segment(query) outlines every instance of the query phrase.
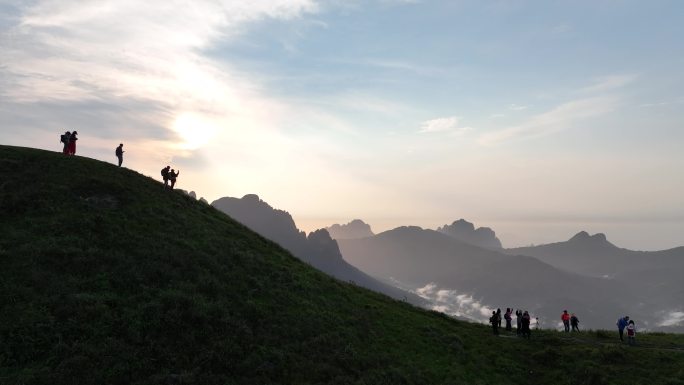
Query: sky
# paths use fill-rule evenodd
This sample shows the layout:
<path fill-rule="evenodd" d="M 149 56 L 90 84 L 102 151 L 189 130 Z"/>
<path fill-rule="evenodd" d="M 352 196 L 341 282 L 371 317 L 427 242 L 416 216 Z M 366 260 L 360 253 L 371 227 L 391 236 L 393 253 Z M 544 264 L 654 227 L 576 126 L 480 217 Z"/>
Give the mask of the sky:
<path fill-rule="evenodd" d="M 67 130 L 79 132 L 77 154 L 115 163 L 114 148 L 124 142 L 124 166 L 156 178 L 166 163 L 181 171 L 177 186 L 209 199 L 255 193 L 273 206 L 290 212 L 300 228 L 308 230 L 362 218 L 377 232 L 405 224 L 434 228 L 461 218 L 494 229 L 506 247 L 562 241 L 582 230 L 605 233 L 615 245 L 651 251 L 684 245 L 684 127 L 684 44 L 684 3 L 677 1 L 576 1 L 264 0 L 258 1 L 0 0 L 0 143 L 60 151 L 59 134 Z"/>

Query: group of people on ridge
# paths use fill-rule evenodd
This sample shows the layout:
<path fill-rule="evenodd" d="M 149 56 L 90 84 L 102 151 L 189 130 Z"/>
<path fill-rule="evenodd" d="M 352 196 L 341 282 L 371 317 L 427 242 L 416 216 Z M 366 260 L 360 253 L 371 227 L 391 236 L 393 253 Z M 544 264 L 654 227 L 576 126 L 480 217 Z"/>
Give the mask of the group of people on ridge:
<path fill-rule="evenodd" d="M 175 185 L 176 181 L 176 179 L 179 175 L 180 171 L 176 171 L 172 169 L 168 165 L 161 170 L 161 175 L 164 182 L 164 186 L 167 187 L 167 186 L 171 189 L 173 189 Z M 170 181 L 170 186 L 169 184 Z"/>
<path fill-rule="evenodd" d="M 60 135 L 60 141 L 63 145 L 62 153 L 65 155 L 75 155 L 76 149 L 76 141 L 78 140 L 77 135 L 77 131 L 70 132 L 66 131 L 64 134 Z"/>
<path fill-rule="evenodd" d="M 63 143 L 63 154 L 68 155 L 75 155 L 76 151 L 77 131 L 70 132 L 66 131 L 64 134 L 60 135 L 60 142 Z M 164 182 L 164 186 L 173 189 L 180 172 L 173 169 L 167 166 L 160 171 Z M 123 155 L 125 151 L 123 149 L 123 143 L 120 143 L 115 150 L 115 155 L 118 161 L 118 167 L 121 167 L 123 160 Z"/>
<path fill-rule="evenodd" d="M 515 313 L 517 324 L 516 334 L 524 338 L 531 339 L 531 331 L 530 327 L 531 321 L 531 317 L 528 311 L 516 310 Z M 489 321 L 492 326 L 494 335 L 499 335 L 499 328 L 501 328 L 502 320 L 501 310 L 500 308 L 495 311 L 493 311 Z M 512 322 L 513 308 L 507 308 L 503 318 L 506 322 L 505 331 L 512 331 Z"/>
<path fill-rule="evenodd" d="M 575 313 L 569 314 L 567 310 L 564 310 L 561 316 L 561 319 L 563 323 L 565 332 L 570 332 L 572 326 L 572 331 L 574 332 L 575 331 L 579 332 L 580 331 L 578 326 L 579 322 L 579 321 L 578 317 L 574 314 Z"/>

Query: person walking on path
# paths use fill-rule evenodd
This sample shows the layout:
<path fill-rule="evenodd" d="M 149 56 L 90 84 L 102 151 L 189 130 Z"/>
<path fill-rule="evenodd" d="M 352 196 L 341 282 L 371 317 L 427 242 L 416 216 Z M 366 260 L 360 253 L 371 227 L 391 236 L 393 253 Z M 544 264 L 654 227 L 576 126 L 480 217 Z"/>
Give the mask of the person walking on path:
<path fill-rule="evenodd" d="M 570 316 L 567 311 L 568 310 L 564 310 L 561 316 L 561 319 L 563 323 L 565 332 L 570 332 Z"/>
<path fill-rule="evenodd" d="M 118 167 L 121 167 L 123 160 L 123 154 L 124 152 L 122 143 L 120 143 L 120 145 L 116 148 L 115 153 L 115 154 L 118 159 Z"/>
<path fill-rule="evenodd" d="M 505 330 L 508 331 L 512 331 L 512 323 L 511 325 L 512 317 L 512 309 L 507 307 L 506 312 L 504 315 L 504 318 L 506 322 L 506 325 Z"/>
<path fill-rule="evenodd" d="M 180 171 L 178 171 L 174 173 L 174 169 L 171 169 L 169 172 L 168 176 L 170 183 L 170 189 L 173 189 L 175 185 L 176 181 L 177 176 L 178 178 L 179 172 Z"/>
<path fill-rule="evenodd" d="M 64 134 L 60 135 L 60 142 L 63 143 L 63 149 L 62 151 L 64 155 L 68 154 L 69 145 L 71 134 L 68 130 Z"/>
<path fill-rule="evenodd" d="M 161 175 L 163 179 L 165 189 L 168 185 L 169 179 L 169 174 L 170 166 L 167 165 L 167 166 L 162 169 L 161 171 Z"/>
<path fill-rule="evenodd" d="M 518 309 L 515 313 L 516 317 L 516 321 L 517 325 L 516 333 L 518 336 L 521 335 L 522 327 L 522 319 L 523 313 L 522 311 Z"/>
<path fill-rule="evenodd" d="M 579 322 L 579 320 L 577 316 L 573 313 L 572 314 L 570 318 L 570 322 L 572 329 L 573 333 L 575 331 L 579 332 L 580 331 L 578 326 Z"/>
<path fill-rule="evenodd" d="M 530 326 L 531 318 L 528 312 L 529 311 L 524 311 L 522 318 L 522 334 L 523 338 L 531 339 L 531 333 Z"/>
<path fill-rule="evenodd" d="M 77 135 L 77 131 L 73 131 L 70 136 L 69 138 L 69 142 L 68 149 L 67 151 L 68 155 L 75 155 L 76 149 L 76 141 L 78 140 Z"/>
<path fill-rule="evenodd" d="M 629 320 L 627 327 L 626 326 L 627 332 L 628 344 L 632 346 L 636 344 L 635 339 L 636 333 L 636 329 L 635 324 L 633 320 Z"/>
<path fill-rule="evenodd" d="M 618 328 L 620 340 L 624 342 L 623 333 L 624 335 L 624 330 L 627 326 L 629 322 L 629 316 L 624 316 L 626 317 L 619 318 L 616 324 Z"/>
<path fill-rule="evenodd" d="M 493 334 L 498 336 L 499 334 L 498 327 L 499 329 L 499 319 L 496 311 L 493 311 L 492 315 L 489 320 L 492 326 Z"/>

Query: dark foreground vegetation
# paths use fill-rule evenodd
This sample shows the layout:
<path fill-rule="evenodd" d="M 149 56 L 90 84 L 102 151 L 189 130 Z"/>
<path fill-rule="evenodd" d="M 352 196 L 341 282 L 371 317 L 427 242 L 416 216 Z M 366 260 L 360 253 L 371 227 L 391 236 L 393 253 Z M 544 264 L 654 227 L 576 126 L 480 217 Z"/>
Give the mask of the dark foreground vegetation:
<path fill-rule="evenodd" d="M 218 211 L 179 192 L 164 190 L 161 184 L 137 173 L 98 161 L 25 148 L 0 146 L 0 384 L 513 384 L 684 384 L 684 337 L 664 334 L 638 335 L 639 348 L 616 344 L 616 332 L 595 331 L 569 336 L 553 332 L 533 332 L 532 340 L 492 336 L 487 326 L 457 321 L 335 280 L 311 268 Z"/>

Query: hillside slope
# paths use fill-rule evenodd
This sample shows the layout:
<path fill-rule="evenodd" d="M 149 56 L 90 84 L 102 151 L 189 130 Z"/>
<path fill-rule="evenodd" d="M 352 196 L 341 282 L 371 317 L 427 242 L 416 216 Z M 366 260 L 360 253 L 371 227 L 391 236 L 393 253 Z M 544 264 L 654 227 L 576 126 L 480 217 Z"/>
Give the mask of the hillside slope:
<path fill-rule="evenodd" d="M 142 175 L 98 161 L 23 148 L 0 146 L 0 383 L 5 384 L 511 384 L 596 384 L 619 383 L 679 384 L 684 376 L 684 353 L 661 349 L 667 343 L 683 344 L 673 336 L 640 336 L 640 342 L 661 347 L 632 349 L 612 344 L 596 343 L 588 332 L 589 343 L 560 338 L 553 332 L 535 336 L 532 341 L 492 337 L 486 327 L 453 320 L 328 277 L 209 206 L 180 193 L 163 190 L 160 184 Z"/>

